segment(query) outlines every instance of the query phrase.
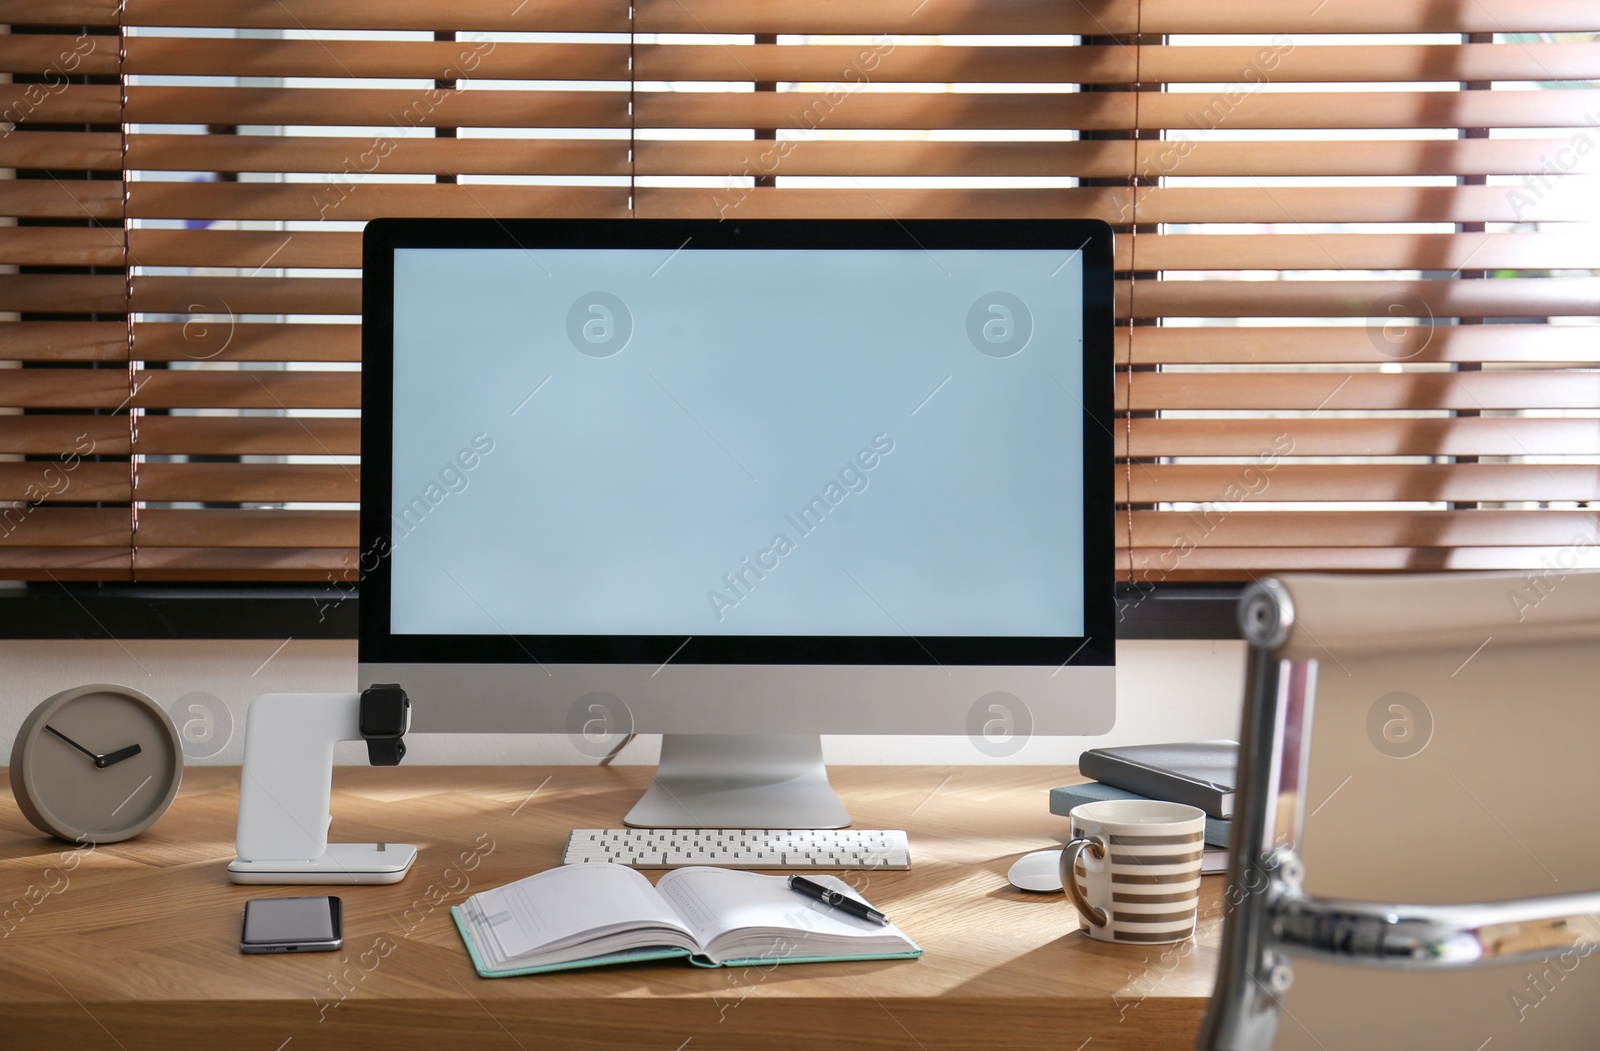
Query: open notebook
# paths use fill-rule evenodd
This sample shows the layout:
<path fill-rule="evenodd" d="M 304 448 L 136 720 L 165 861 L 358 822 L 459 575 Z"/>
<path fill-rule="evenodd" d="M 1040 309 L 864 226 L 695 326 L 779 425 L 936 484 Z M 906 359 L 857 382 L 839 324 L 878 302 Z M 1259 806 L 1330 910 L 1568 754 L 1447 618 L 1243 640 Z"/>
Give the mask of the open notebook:
<path fill-rule="evenodd" d="M 638 871 L 621 865 L 596 863 L 558 867 L 472 896 L 451 911 L 481 977 L 501 977 L 686 956 L 694 965 L 708 967 L 917 957 L 923 951 L 897 928 L 855 918 L 789 890 L 784 877 L 710 867 L 690 867 L 670 871 L 654 886 Z M 809 879 L 861 900 L 847 884 L 833 876 L 810 874 Z"/>

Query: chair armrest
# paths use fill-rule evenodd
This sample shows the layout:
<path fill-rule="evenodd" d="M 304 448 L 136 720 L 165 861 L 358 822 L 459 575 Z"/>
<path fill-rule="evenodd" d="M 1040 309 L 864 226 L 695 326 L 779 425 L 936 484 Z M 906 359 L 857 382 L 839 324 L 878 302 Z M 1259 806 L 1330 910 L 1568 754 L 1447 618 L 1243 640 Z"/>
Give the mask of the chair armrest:
<path fill-rule="evenodd" d="M 1592 939 L 1592 930 L 1600 916 L 1600 891 L 1504 902 L 1451 905 L 1398 905 L 1325 899 L 1286 894 L 1268 907 L 1274 945 L 1293 955 L 1331 961 L 1410 970 L 1434 970 L 1535 959 L 1552 950 L 1564 950 Z"/>

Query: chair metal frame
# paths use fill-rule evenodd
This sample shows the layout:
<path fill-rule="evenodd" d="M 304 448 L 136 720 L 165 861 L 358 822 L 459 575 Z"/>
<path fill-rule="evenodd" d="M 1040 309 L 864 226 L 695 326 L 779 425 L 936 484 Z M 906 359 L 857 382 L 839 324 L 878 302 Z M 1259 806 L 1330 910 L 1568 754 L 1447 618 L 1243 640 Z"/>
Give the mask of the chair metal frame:
<path fill-rule="evenodd" d="M 1554 949 L 1571 948 L 1580 923 L 1600 913 L 1600 892 L 1575 893 L 1528 900 L 1456 905 L 1412 905 L 1316 898 L 1301 891 L 1303 867 L 1299 859 L 1318 661 L 1284 659 L 1276 652 L 1287 640 L 1296 617 L 1289 591 L 1280 581 L 1268 579 L 1253 585 L 1240 596 L 1240 627 L 1250 647 L 1221 960 L 1215 988 L 1195 1046 L 1206 1051 L 1264 1051 L 1272 1046 L 1280 1020 L 1280 998 L 1293 983 L 1292 958 L 1309 958 L 1388 969 L 1431 970 L 1531 961 Z"/>

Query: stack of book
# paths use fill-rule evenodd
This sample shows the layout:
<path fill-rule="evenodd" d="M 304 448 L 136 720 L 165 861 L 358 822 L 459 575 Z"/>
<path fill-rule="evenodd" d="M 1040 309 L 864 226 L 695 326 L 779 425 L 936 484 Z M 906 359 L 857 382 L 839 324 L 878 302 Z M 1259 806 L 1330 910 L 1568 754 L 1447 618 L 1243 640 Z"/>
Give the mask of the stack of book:
<path fill-rule="evenodd" d="M 1096 780 L 1051 789 L 1050 812 L 1065 816 L 1079 804 L 1110 799 L 1150 799 L 1186 803 L 1206 811 L 1205 846 L 1202 871 L 1206 873 L 1225 871 L 1227 867 L 1239 745 L 1233 741 L 1205 741 L 1173 744 L 1129 746 L 1088 750 L 1080 756 L 1079 773 Z"/>

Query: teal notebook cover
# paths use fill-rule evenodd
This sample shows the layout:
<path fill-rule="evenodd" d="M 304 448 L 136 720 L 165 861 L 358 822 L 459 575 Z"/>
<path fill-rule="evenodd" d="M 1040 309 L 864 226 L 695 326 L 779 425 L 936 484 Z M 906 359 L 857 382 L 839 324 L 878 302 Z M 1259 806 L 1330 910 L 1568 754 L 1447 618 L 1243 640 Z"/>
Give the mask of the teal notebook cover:
<path fill-rule="evenodd" d="M 449 911 L 478 974 L 485 979 L 549 973 L 656 960 L 688 957 L 692 965 L 705 968 L 762 966 L 781 964 L 909 959 L 923 956 L 924 950 L 908 939 L 912 948 L 905 952 L 822 956 L 787 956 L 775 958 L 728 959 L 719 964 L 679 947 L 642 948 L 556 964 L 496 970 L 486 968 L 463 920 L 459 905 Z"/>
<path fill-rule="evenodd" d="M 1051 788 L 1049 808 L 1052 813 L 1065 816 L 1076 806 L 1086 803 L 1107 800 L 1143 800 L 1149 797 L 1099 782 L 1092 782 Z M 1219 818 L 1207 815 L 1203 842 L 1209 847 L 1228 848 L 1231 832 L 1231 819 Z"/>

